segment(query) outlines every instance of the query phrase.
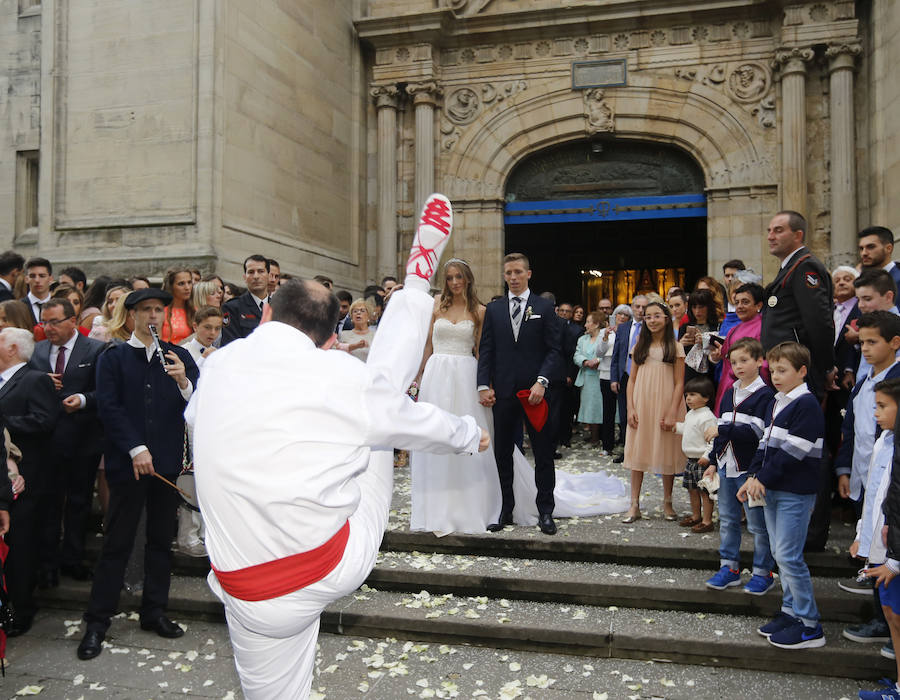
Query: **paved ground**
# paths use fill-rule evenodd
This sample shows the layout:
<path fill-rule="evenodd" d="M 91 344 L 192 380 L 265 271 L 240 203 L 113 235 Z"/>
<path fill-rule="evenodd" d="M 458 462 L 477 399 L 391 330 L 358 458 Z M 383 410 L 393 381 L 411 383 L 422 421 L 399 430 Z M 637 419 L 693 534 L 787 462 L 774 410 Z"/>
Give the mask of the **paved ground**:
<path fill-rule="evenodd" d="M 584 700 L 653 698 L 711 700 L 726 697 L 747 697 L 751 687 L 753 697 L 772 697 L 832 699 L 855 697 L 860 685 L 848 680 L 616 659 L 601 659 L 388 639 L 359 638 L 322 634 L 313 697 L 334 699 L 363 698 L 394 700 L 401 698 L 470 698 L 556 700 Z M 185 637 L 167 641 L 139 630 L 138 623 L 127 616 L 115 620 L 109 636 L 110 645 L 99 658 L 86 663 L 76 660 L 75 649 L 83 626 L 72 632 L 81 613 L 73 611 L 42 611 L 31 633 L 9 644 L 7 678 L 0 680 L 0 699 L 35 694 L 55 700 L 67 698 L 164 699 L 183 695 L 236 700 L 241 696 L 224 624 L 188 621 Z"/>

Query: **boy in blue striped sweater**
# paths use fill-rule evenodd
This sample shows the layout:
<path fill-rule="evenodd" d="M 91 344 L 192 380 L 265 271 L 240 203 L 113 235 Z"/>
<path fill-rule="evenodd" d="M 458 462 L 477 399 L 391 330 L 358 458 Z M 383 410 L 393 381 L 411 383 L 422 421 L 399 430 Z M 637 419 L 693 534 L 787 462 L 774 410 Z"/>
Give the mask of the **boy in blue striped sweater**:
<path fill-rule="evenodd" d="M 728 359 L 737 380 L 731 389 L 723 394 L 717 426 L 708 430 L 706 437 L 715 436 L 704 477 L 710 478 L 718 471 L 720 484 L 718 495 L 720 530 L 720 570 L 704 583 L 708 588 L 719 590 L 741 585 L 739 558 L 741 539 L 741 510 L 746 509 L 748 529 L 754 538 L 754 548 L 752 576 L 743 591 L 752 595 L 764 595 L 774 586 L 774 560 L 772 555 L 763 512 L 758 508 L 746 508 L 736 498 L 736 494 L 747 479 L 748 472 L 764 432 L 767 410 L 774 396 L 772 389 L 764 382 L 759 373 L 764 354 L 760 340 L 746 336 L 735 342 L 728 351 Z M 705 458 L 698 462 L 704 466 Z"/>
<path fill-rule="evenodd" d="M 748 479 L 737 493 L 739 501 L 764 499 L 763 511 L 772 551 L 779 568 L 783 594 L 782 608 L 776 617 L 757 630 L 773 645 L 785 649 L 799 649 L 825 646 L 825 638 L 814 597 L 812 582 L 803 554 L 809 522 L 815 503 L 824 438 L 824 415 L 817 399 L 809 390 L 805 381 L 810 363 L 808 348 L 794 342 L 783 342 L 770 349 L 767 355 L 772 382 L 778 392 L 766 412 L 767 426 L 748 472 Z"/>

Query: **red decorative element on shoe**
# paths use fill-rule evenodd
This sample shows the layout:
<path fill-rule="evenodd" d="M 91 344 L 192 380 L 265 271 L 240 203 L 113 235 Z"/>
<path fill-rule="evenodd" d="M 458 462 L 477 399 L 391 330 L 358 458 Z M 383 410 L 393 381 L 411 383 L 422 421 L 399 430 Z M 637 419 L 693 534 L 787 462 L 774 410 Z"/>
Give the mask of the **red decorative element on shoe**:
<path fill-rule="evenodd" d="M 450 235 L 452 226 L 452 210 L 448 201 L 441 195 L 432 195 L 426 202 L 418 225 L 407 265 L 407 274 L 414 274 L 426 280 L 430 280 L 435 271 L 443 244 Z M 423 234 L 430 234 L 439 236 L 436 241 L 423 241 Z"/>

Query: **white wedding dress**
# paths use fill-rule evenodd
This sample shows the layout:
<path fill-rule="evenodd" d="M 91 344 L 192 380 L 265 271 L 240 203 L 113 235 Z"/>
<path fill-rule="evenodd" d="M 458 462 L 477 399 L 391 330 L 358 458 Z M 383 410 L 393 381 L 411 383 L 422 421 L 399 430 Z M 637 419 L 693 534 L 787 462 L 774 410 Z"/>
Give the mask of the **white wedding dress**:
<path fill-rule="evenodd" d="M 473 455 L 439 455 L 417 452 L 411 453 L 411 509 L 410 530 L 431 531 L 440 536 L 453 532 L 468 533 L 484 533 L 488 524 L 496 522 L 501 506 L 501 494 L 493 449 Z M 493 433 L 492 412 L 480 404 L 476 388 L 477 361 L 473 355 L 474 321 L 466 320 L 455 323 L 443 318 L 435 320 L 432 337 L 433 353 L 425 366 L 418 400 L 432 403 L 456 415 L 473 415 L 480 426 Z M 556 469 L 554 516 L 564 517 L 597 515 L 623 512 L 630 506 L 625 485 L 621 480 L 602 471 L 575 475 Z M 534 467 L 516 447 L 514 454 L 514 521 L 520 525 L 536 525 L 538 516 L 535 500 L 537 492 L 534 477 Z"/>

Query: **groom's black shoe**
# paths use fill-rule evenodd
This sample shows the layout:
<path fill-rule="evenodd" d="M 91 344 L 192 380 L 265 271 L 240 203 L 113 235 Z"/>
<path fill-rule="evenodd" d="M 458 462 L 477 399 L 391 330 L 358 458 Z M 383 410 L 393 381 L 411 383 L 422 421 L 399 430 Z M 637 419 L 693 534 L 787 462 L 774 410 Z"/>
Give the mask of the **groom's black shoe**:
<path fill-rule="evenodd" d="M 549 514 L 542 514 L 539 516 L 538 523 L 541 532 L 547 535 L 555 535 L 557 532 L 557 528 L 551 515 Z"/>
<path fill-rule="evenodd" d="M 511 512 L 501 512 L 497 522 L 488 525 L 486 529 L 490 532 L 497 532 L 502 530 L 505 526 L 514 524 Z"/>

